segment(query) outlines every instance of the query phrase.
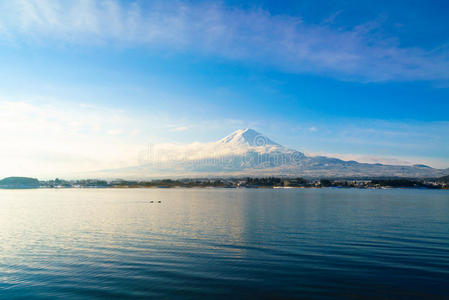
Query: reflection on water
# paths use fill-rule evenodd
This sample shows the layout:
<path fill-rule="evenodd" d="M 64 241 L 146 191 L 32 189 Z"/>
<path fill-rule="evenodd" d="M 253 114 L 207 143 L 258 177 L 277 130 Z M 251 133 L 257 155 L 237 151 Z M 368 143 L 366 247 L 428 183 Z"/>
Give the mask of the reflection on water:
<path fill-rule="evenodd" d="M 0 190 L 0 295 L 4 298 L 39 298 L 58 297 L 83 298 L 101 297 L 208 298 L 364 298 L 368 297 L 413 298 L 429 297 L 442 299 L 449 297 L 449 195 L 448 191 L 299 189 L 287 190 L 171 189 L 70 189 L 66 190 Z"/>

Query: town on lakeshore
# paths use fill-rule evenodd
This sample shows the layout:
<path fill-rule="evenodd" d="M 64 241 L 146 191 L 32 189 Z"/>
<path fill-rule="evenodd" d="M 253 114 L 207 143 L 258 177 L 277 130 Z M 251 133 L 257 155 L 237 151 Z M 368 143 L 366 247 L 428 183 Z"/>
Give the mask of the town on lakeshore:
<path fill-rule="evenodd" d="M 114 180 L 87 179 L 79 180 L 65 180 L 57 178 L 53 180 L 39 180 L 35 178 L 23 177 L 8 177 L 0 180 L 0 189 L 19 189 L 42 188 L 190 188 L 194 187 L 207 188 L 211 187 L 222 188 L 323 188 L 327 187 L 344 188 L 374 189 L 379 188 L 409 188 L 432 189 L 449 189 L 449 176 L 446 176 L 432 179 L 400 178 L 360 178 L 356 179 L 346 178 L 334 179 L 330 178 L 320 179 L 308 179 L 299 177 L 295 178 L 271 177 L 256 178 L 252 177 L 240 178 L 195 178 L 173 179 L 156 179 L 147 181 L 127 180 L 120 179 Z"/>

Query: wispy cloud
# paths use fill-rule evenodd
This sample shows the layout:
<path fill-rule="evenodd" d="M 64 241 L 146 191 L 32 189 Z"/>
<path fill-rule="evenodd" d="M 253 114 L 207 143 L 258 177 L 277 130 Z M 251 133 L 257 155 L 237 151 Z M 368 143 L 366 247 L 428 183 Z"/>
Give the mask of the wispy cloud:
<path fill-rule="evenodd" d="M 120 129 L 110 129 L 112 130 L 108 130 L 107 133 L 108 134 L 113 136 L 120 135 L 124 133 L 124 130 Z"/>
<path fill-rule="evenodd" d="M 180 127 L 176 127 L 169 130 L 171 132 L 179 132 L 186 131 L 190 128 L 186 126 L 178 126 Z"/>
<path fill-rule="evenodd" d="M 38 43 L 42 45 L 54 43 L 66 43 L 98 46 L 111 44 L 126 47 L 160 47 L 174 51 L 192 52 L 248 62 L 266 64 L 290 72 L 322 74 L 348 80 L 371 81 L 404 80 L 430 80 L 445 83 L 449 78 L 449 49 L 443 45 L 431 51 L 417 47 L 401 47 L 399 41 L 393 37 L 380 37 L 371 33 L 379 25 L 375 22 L 360 25 L 349 29 L 333 28 L 331 23 L 315 24 L 307 24 L 300 18 L 272 14 L 263 10 L 243 10 L 224 6 L 223 4 L 197 3 L 179 1 L 128 2 L 83 0 L 79 1 L 16 1 L 5 1 L 0 4 L 0 34 L 3 41 L 19 43 Z"/>

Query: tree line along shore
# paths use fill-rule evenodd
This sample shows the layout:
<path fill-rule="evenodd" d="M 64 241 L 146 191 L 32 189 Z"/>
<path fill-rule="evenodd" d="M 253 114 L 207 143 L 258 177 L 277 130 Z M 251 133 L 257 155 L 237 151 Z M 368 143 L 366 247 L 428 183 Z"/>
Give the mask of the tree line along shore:
<path fill-rule="evenodd" d="M 449 189 L 449 175 L 444 177 L 431 179 L 419 179 L 413 178 L 409 179 L 399 178 L 379 178 L 369 179 L 365 178 L 357 179 L 334 179 L 330 178 L 312 179 L 307 179 L 299 177 L 295 178 L 268 177 L 256 178 L 252 177 L 238 178 L 198 178 L 172 179 L 157 179 L 145 181 L 121 180 L 123 179 L 113 180 L 86 179 L 80 180 L 65 180 L 57 178 L 52 180 L 39 180 L 35 178 L 23 177 L 8 177 L 0 180 L 0 188 L 5 189 L 55 188 L 190 188 L 194 187 L 241 188 L 321 188 L 325 187 L 348 188 L 358 188 L 362 189 L 375 188 L 410 188 L 433 189 Z"/>

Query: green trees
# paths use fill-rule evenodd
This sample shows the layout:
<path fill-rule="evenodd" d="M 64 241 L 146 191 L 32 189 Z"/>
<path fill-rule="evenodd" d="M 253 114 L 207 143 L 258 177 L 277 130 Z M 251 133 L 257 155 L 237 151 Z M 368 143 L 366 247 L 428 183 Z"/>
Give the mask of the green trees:
<path fill-rule="evenodd" d="M 38 180 L 34 178 L 24 177 L 8 177 L 1 180 L 0 181 L 0 188 L 10 188 L 14 189 L 19 188 L 17 189 L 26 188 L 37 188 L 41 185 L 40 184 Z"/>

